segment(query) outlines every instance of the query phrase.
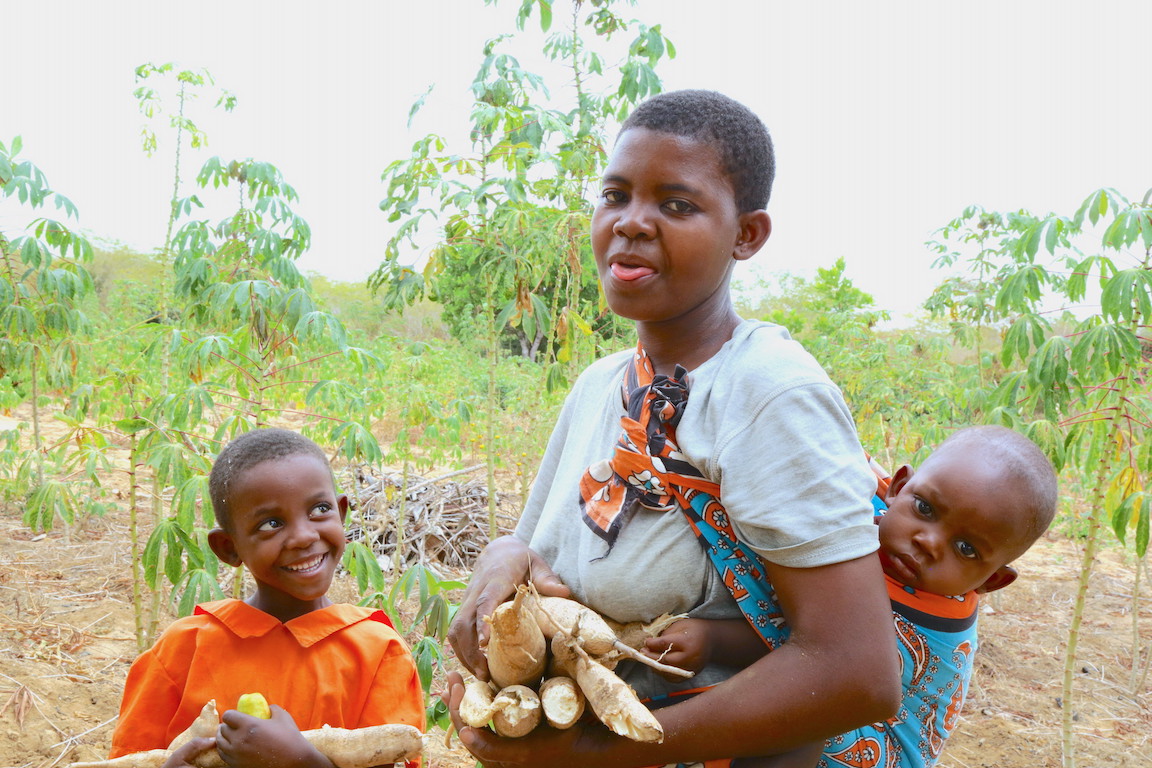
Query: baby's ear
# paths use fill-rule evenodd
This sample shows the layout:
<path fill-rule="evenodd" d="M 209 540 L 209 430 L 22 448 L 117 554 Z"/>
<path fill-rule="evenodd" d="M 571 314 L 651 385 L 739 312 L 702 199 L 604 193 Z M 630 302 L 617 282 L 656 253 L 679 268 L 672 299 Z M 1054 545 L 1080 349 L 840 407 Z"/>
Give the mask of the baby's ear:
<path fill-rule="evenodd" d="M 912 477 L 914 473 L 914 469 L 911 465 L 905 464 L 898 468 L 892 476 L 884 501 L 888 502 L 895 498 L 903 487 Z"/>
<path fill-rule="evenodd" d="M 1004 565 L 997 569 L 976 591 L 981 594 L 998 590 L 1003 588 L 1011 584 L 1018 578 L 1018 572 L 1012 567 L 1008 565 Z"/>
<path fill-rule="evenodd" d="M 208 542 L 213 552 L 221 561 L 230 566 L 236 567 L 242 564 L 241 560 L 231 536 L 221 528 L 214 528 L 208 532 Z"/>

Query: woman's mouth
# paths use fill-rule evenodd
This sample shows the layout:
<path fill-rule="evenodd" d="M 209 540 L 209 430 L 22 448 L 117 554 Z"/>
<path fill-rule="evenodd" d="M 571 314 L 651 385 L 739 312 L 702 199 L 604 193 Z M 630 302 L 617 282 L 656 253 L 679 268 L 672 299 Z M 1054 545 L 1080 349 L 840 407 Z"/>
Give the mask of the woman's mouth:
<path fill-rule="evenodd" d="M 615 278 L 622 281 L 629 282 L 654 274 L 655 270 L 650 267 L 639 265 L 635 265 L 617 262 L 610 265 L 610 271 Z"/>

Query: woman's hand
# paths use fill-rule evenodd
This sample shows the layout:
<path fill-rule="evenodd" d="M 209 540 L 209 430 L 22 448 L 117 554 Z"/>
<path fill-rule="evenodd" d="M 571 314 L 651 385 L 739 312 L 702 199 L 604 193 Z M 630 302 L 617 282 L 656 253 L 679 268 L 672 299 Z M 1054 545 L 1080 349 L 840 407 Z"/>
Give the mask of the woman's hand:
<path fill-rule="evenodd" d="M 481 680 L 487 680 L 489 676 L 486 657 L 483 652 L 488 642 L 489 628 L 483 617 L 491 615 L 497 606 L 514 595 L 517 587 L 531 580 L 541 595 L 568 597 L 570 592 L 540 555 L 531 550 L 524 542 L 511 534 L 491 541 L 477 560 L 467 589 L 450 627 L 448 637 L 457 657 L 465 667 Z"/>
<path fill-rule="evenodd" d="M 227 710 L 223 715 L 217 738 L 217 747 L 224 762 L 232 768 L 285 768 L 289 766 L 315 768 L 332 768 L 332 763 L 304 738 L 290 714 L 279 706 L 271 705 L 271 719 L 262 719 L 233 710 Z"/>
<path fill-rule="evenodd" d="M 459 716 L 459 706 L 464 694 L 464 684 L 459 672 L 449 672 L 448 677 L 448 689 L 442 696 L 448 705 L 453 724 L 463 746 L 486 768 L 586 768 L 591 765 L 606 768 L 621 765 L 643 765 L 626 756 L 626 762 L 610 759 L 605 750 L 626 741 L 615 735 L 599 724 L 579 723 L 569 729 L 556 730 L 543 723 L 527 736 L 513 739 L 500 737 L 487 728 L 473 728 L 463 723 Z"/>

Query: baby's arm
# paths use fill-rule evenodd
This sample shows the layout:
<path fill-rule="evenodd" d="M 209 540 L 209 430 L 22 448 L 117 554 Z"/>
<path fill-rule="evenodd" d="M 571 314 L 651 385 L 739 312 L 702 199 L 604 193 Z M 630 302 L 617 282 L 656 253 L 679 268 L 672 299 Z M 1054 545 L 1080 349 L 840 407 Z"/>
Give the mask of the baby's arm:
<path fill-rule="evenodd" d="M 658 637 L 648 639 L 645 643 L 646 654 L 667 664 L 697 672 L 714 660 L 722 659 L 725 666 L 742 668 L 748 666 L 766 653 L 768 649 L 760 636 L 744 618 L 708 620 L 688 618 L 673 623 Z"/>
<path fill-rule="evenodd" d="M 217 747 L 224 761 L 233 768 L 333 768 L 333 763 L 304 738 L 290 714 L 279 706 L 271 705 L 272 719 L 265 720 L 233 710 L 227 710 L 222 717 L 222 722 L 217 739 Z"/>

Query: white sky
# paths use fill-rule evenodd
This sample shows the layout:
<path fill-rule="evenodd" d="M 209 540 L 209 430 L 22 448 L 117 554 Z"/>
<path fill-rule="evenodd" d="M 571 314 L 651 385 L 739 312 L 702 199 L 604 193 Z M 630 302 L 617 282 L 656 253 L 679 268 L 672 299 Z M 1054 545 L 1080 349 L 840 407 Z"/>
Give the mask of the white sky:
<path fill-rule="evenodd" d="M 642 0 L 630 14 L 649 24 L 661 22 L 679 57 L 660 66 L 666 89 L 706 86 L 744 101 L 766 120 L 777 146 L 778 174 L 770 209 L 776 229 L 754 268 L 808 274 L 844 255 L 852 279 L 898 317 L 913 311 L 942 277 L 922 243 L 967 205 L 1070 214 L 1093 189 L 1108 185 L 1135 199 L 1152 186 L 1152 120 L 1148 84 L 1152 1 L 1025 0 L 820 2 Z M 4 48 L 0 62 L 0 141 L 23 136 L 23 157 L 42 167 L 51 185 L 77 203 L 82 230 L 147 252 L 162 245 L 171 188 L 172 137 L 161 132 L 161 151 L 151 160 L 139 149 L 140 117 L 132 94 L 136 64 L 173 61 L 181 68 L 206 68 L 240 100 L 234 113 L 213 112 L 203 98 L 190 114 L 210 136 L 209 149 L 184 154 L 187 181 L 211 154 L 272 161 L 302 196 L 297 210 L 313 227 L 313 247 L 301 266 L 343 280 L 362 280 L 378 265 L 390 228 L 378 204 L 384 193 L 380 171 L 427 131 L 463 138 L 470 84 L 486 38 L 512 29 L 517 0 L 490 7 L 477 0 L 424 0 L 325 3 L 202 0 L 196 3 L 39 0 L 3 3 Z M 10 235 L 31 216 L 10 202 L 0 204 L 0 228 Z M 437 86 L 411 132 L 405 126 L 412 100 L 434 82 Z M 534 69 L 537 53 L 528 45 L 507 49 Z"/>

